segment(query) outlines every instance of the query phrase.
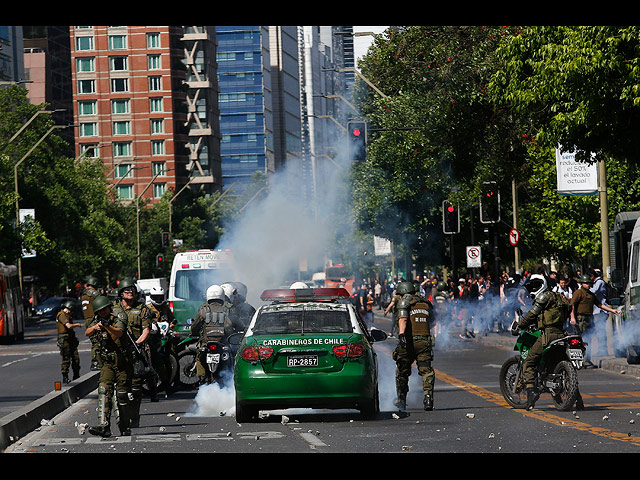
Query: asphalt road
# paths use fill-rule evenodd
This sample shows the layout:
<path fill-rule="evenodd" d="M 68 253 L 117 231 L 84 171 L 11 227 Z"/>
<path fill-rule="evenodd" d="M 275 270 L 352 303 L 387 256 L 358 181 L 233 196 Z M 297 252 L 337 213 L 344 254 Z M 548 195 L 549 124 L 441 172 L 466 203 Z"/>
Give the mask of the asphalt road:
<path fill-rule="evenodd" d="M 198 392 L 178 392 L 153 404 L 144 398 L 141 410 L 141 427 L 134 430 L 131 437 L 118 437 L 115 425 L 113 438 L 102 439 L 83 432 L 83 427 L 95 423 L 96 392 L 91 393 L 10 446 L 5 452 L 150 453 L 172 452 L 190 453 L 515 453 L 640 453 L 640 381 L 633 376 L 595 368 L 580 370 L 580 385 L 586 407 L 584 411 L 559 412 L 554 409 L 548 396 L 543 396 L 533 411 L 515 410 L 506 405 L 499 392 L 498 375 L 500 365 L 511 353 L 509 335 L 500 342 L 487 339 L 463 340 L 452 334 L 437 338 L 434 365 L 436 372 L 435 411 L 425 412 L 421 407 L 420 377 L 412 374 L 407 412 L 398 412 L 393 406 L 394 365 L 390 357 L 396 341 L 392 338 L 377 345 L 380 369 L 381 414 L 375 420 L 364 421 L 356 411 L 332 411 L 292 410 L 263 412 L 262 419 L 252 423 L 238 424 L 233 415 L 233 391 L 220 391 L 216 386 L 204 387 Z M 380 328 L 388 320 L 380 317 L 375 320 Z"/>

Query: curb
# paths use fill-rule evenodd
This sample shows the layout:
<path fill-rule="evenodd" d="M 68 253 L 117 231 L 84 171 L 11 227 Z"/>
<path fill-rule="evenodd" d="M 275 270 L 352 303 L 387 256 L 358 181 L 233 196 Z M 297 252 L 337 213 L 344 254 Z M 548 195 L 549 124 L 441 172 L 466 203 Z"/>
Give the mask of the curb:
<path fill-rule="evenodd" d="M 0 418 L 0 452 L 24 435 L 36 429 L 40 424 L 42 419 L 49 419 L 55 416 L 77 401 L 81 399 L 90 392 L 96 389 L 98 385 L 99 371 L 91 371 L 65 386 L 59 391 L 53 391 L 24 407 L 10 414 Z"/>

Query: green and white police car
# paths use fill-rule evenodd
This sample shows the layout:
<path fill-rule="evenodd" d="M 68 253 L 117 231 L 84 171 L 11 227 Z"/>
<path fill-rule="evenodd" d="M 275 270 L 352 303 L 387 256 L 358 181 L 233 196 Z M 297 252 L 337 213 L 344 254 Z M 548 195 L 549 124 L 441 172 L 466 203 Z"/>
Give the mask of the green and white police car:
<path fill-rule="evenodd" d="M 257 418 L 259 411 L 294 408 L 331 409 L 359 409 L 365 418 L 375 418 L 379 411 L 377 356 L 372 343 L 388 338 L 383 331 L 376 329 L 368 331 L 362 318 L 349 301 L 349 292 L 343 288 L 266 289 L 261 296 L 262 300 L 270 303 L 260 307 L 254 316 L 239 346 L 235 361 L 234 377 L 237 422 L 245 422 Z"/>

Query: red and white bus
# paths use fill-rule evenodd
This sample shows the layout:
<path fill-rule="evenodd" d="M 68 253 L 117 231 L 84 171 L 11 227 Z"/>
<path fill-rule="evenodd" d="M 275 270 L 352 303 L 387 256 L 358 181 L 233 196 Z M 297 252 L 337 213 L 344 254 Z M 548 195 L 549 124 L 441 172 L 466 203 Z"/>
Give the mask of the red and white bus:
<path fill-rule="evenodd" d="M 17 341 L 22 341 L 24 338 L 24 312 L 18 276 L 18 268 L 14 265 L 6 265 L 0 262 L 0 343 L 9 343 Z"/>
<path fill-rule="evenodd" d="M 325 267 L 325 288 L 336 288 L 343 287 L 348 291 L 350 295 L 352 294 L 355 280 L 355 275 L 351 274 L 344 265 L 341 264 Z"/>

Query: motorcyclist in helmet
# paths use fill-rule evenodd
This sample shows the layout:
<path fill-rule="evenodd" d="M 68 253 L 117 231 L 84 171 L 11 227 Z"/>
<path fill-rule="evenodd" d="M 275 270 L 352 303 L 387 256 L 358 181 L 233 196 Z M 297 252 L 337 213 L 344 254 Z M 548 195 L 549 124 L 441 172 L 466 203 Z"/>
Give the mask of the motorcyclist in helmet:
<path fill-rule="evenodd" d="M 246 285 L 240 282 L 230 282 L 235 288 L 235 293 L 232 306 L 229 310 L 229 316 L 231 319 L 233 324 L 237 326 L 242 326 L 242 330 L 246 330 L 256 310 L 253 306 L 246 302 L 247 293 L 247 289 Z"/>
<path fill-rule="evenodd" d="M 535 369 L 542 355 L 543 350 L 553 341 L 566 336 L 564 329 L 565 320 L 569 317 L 570 308 L 565 296 L 551 291 L 548 287 L 546 277 L 541 274 L 533 274 L 525 286 L 530 296 L 534 301 L 530 310 L 518 321 L 513 321 L 511 329 L 513 334 L 518 335 L 518 329 L 525 329 L 535 323 L 541 334 L 530 349 L 526 359 L 523 364 L 523 380 L 525 385 L 527 397 L 526 408 L 530 411 L 534 406 L 539 394 L 534 390 L 535 378 Z"/>
<path fill-rule="evenodd" d="M 227 317 L 228 308 L 230 301 L 221 285 L 210 285 L 206 291 L 206 301 L 200 306 L 196 315 L 192 322 L 190 327 L 191 335 L 198 338 L 198 352 L 202 352 L 208 341 L 221 341 L 225 336 L 225 331 L 229 328 L 226 324 L 231 324 Z M 199 353 L 196 357 L 196 371 L 201 385 L 205 383 L 206 378 L 205 359 L 204 355 Z"/>
<path fill-rule="evenodd" d="M 173 328 L 177 322 L 169 306 L 165 300 L 165 291 L 163 287 L 159 286 L 153 286 L 149 292 L 149 301 L 147 304 L 151 317 L 151 330 L 147 341 L 149 346 L 151 361 L 156 373 L 167 387 L 167 394 L 170 389 L 167 380 L 169 376 L 165 363 L 159 356 L 159 352 L 162 346 L 162 333 L 158 322 L 168 322 L 169 328 Z M 157 397 L 156 386 L 157 380 L 155 377 L 147 382 L 150 392 L 151 401 L 157 401 Z"/>

